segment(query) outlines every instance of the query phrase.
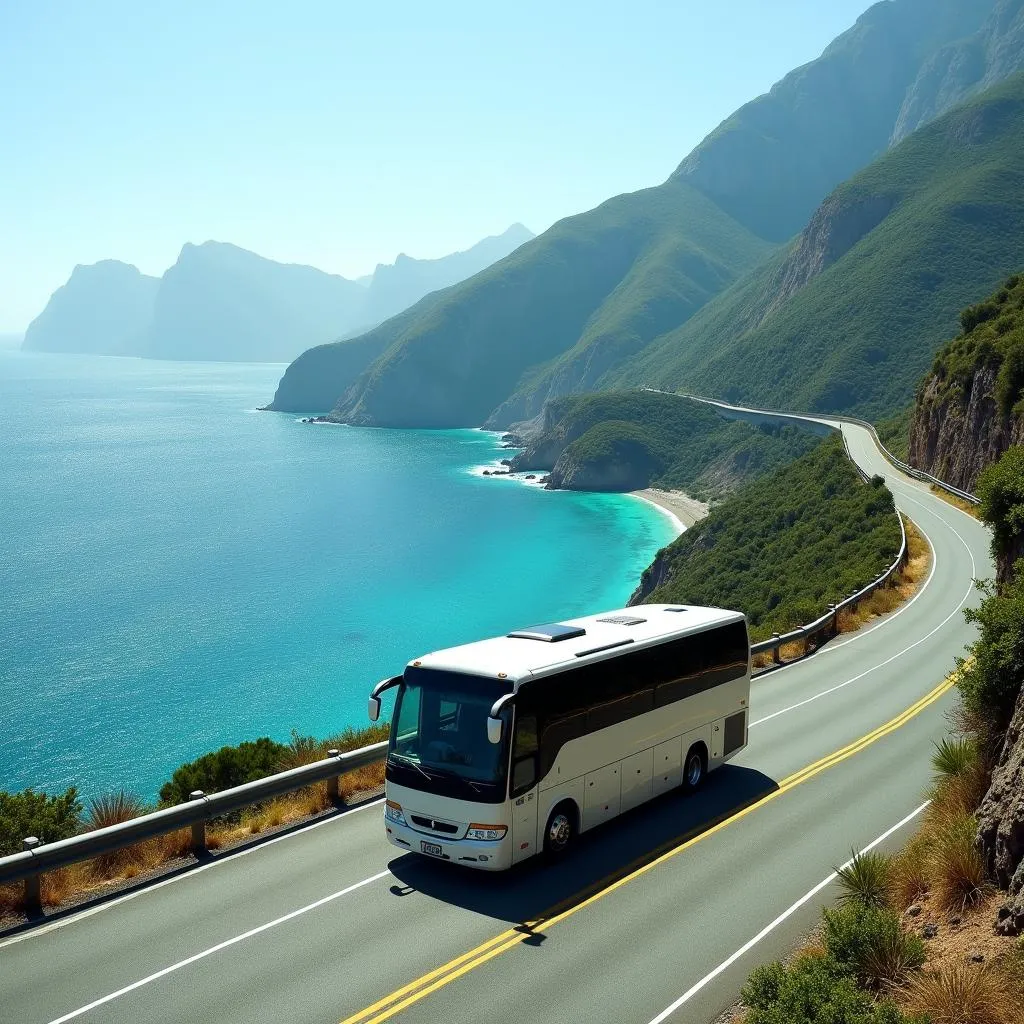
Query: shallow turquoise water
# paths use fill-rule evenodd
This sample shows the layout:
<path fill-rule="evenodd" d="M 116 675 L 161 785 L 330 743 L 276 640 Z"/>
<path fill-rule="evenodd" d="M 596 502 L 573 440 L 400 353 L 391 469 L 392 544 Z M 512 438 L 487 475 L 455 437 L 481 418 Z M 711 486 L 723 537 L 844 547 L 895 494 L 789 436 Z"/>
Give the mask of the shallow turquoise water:
<path fill-rule="evenodd" d="M 397 431 L 302 425 L 295 416 L 255 412 L 272 394 L 282 366 L 170 363 L 0 352 L 0 789 L 79 787 L 86 795 L 124 786 L 150 797 L 178 763 L 221 745 L 265 734 L 286 740 L 291 729 L 321 735 L 364 722 L 370 684 L 426 651 L 537 622 L 623 605 L 652 555 L 674 535 L 667 518 L 631 496 L 556 493 L 472 472 L 502 455 L 497 436 L 476 431 Z"/>

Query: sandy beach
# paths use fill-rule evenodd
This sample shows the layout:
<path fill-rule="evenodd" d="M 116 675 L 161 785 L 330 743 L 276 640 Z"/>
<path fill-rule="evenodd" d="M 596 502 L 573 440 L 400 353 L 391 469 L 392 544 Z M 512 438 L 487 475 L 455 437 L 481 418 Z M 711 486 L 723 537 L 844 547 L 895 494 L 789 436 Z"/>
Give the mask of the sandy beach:
<path fill-rule="evenodd" d="M 708 513 L 708 506 L 681 491 L 669 491 L 651 488 L 630 492 L 635 496 L 656 505 L 675 520 L 681 532 L 706 517 Z"/>

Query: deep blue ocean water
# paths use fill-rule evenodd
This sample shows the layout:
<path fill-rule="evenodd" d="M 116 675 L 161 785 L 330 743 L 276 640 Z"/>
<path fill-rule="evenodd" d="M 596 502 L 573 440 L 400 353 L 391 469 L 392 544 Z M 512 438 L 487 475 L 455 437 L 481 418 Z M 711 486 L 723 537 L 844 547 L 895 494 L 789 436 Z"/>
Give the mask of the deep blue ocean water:
<path fill-rule="evenodd" d="M 174 363 L 0 351 L 0 789 L 79 787 L 86 796 L 124 786 L 150 798 L 178 764 L 219 746 L 266 734 L 286 741 L 291 729 L 322 736 L 364 722 L 369 686 L 424 652 L 538 622 L 622 606 L 655 552 L 675 535 L 671 523 L 653 507 L 629 496 L 564 493 L 481 476 L 478 468 L 504 456 L 498 436 L 477 431 L 404 431 L 304 425 L 293 415 L 256 412 L 273 394 L 282 366 Z"/>

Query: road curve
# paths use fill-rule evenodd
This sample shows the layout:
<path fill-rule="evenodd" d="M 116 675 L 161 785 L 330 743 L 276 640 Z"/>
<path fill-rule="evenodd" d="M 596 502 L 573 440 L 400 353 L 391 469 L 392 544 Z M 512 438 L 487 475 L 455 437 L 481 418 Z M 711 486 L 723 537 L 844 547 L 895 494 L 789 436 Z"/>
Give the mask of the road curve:
<path fill-rule="evenodd" d="M 68 1021 L 311 1022 L 370 1024 L 390 1019 L 429 1022 L 615 1022 L 708 1021 L 731 1003 L 752 967 L 789 949 L 831 896 L 828 877 L 854 848 L 900 842 L 928 786 L 931 743 L 944 733 L 953 697 L 943 680 L 973 635 L 961 612 L 979 600 L 971 580 L 993 575 L 988 534 L 980 524 L 888 465 L 864 428 L 842 425 L 852 457 L 867 471 L 884 475 L 900 508 L 927 534 L 936 556 L 930 577 L 914 599 L 883 621 L 832 642 L 812 658 L 763 676 L 752 689 L 750 744 L 739 759 L 713 775 L 698 797 L 667 796 L 584 838 L 571 858 L 556 866 L 532 865 L 503 877 L 468 874 L 395 852 L 384 842 L 379 804 L 343 815 L 96 908 L 0 942 L 0 1020 L 39 1024 Z"/>

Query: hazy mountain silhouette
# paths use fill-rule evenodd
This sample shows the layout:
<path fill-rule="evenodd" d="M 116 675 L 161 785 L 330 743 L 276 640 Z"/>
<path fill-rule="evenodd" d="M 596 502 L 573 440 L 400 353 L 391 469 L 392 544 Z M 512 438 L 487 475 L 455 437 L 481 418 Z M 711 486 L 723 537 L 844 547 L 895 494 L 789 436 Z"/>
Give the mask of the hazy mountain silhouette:
<path fill-rule="evenodd" d="M 76 266 L 67 282 L 52 295 L 44 310 L 27 328 L 23 343 L 25 350 L 61 352 L 87 352 L 117 355 L 134 354 L 139 351 L 151 321 L 159 279 L 141 274 L 135 267 L 115 260 L 105 260 L 95 264 Z"/>
<path fill-rule="evenodd" d="M 142 275 L 133 267 L 111 260 L 76 269 L 68 283 L 58 290 L 25 335 L 24 347 L 38 350 L 136 355 L 165 359 L 249 361 L 289 361 L 309 346 L 363 332 L 437 288 L 446 287 L 480 270 L 533 236 L 518 223 L 499 236 L 486 238 L 468 250 L 433 260 L 417 260 L 401 255 L 394 265 L 380 265 L 364 284 L 306 266 L 276 262 L 230 244 L 213 241 L 184 245 L 175 264 L 159 279 Z"/>

